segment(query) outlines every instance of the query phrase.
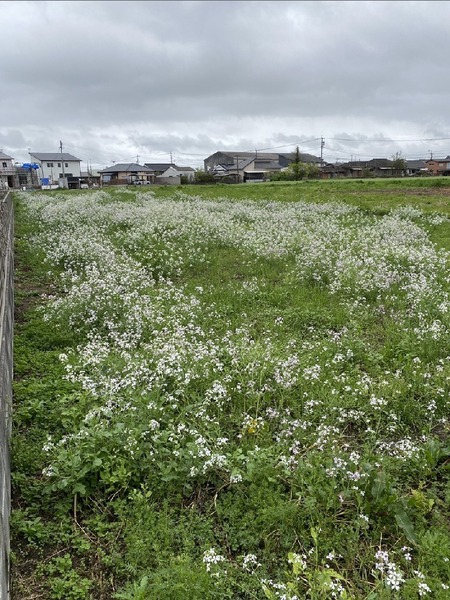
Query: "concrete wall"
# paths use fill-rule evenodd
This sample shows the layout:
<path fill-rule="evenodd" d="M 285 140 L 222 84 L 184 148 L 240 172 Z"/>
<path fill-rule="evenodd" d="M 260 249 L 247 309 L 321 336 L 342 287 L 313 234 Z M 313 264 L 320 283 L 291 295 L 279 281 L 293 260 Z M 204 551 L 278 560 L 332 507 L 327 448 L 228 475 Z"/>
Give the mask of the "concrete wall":
<path fill-rule="evenodd" d="M 167 177 L 163 175 L 159 176 L 156 177 L 156 184 L 163 185 L 181 185 L 181 175 L 178 174 L 174 176 L 167 176 Z"/>
<path fill-rule="evenodd" d="M 13 329 L 14 307 L 13 282 L 13 248 L 14 222 L 12 196 L 10 192 L 0 192 L 0 599 L 5 600 L 9 599 L 9 550 L 10 546 L 9 531 L 9 520 L 11 500 L 10 483 L 10 450 L 13 362 Z"/>

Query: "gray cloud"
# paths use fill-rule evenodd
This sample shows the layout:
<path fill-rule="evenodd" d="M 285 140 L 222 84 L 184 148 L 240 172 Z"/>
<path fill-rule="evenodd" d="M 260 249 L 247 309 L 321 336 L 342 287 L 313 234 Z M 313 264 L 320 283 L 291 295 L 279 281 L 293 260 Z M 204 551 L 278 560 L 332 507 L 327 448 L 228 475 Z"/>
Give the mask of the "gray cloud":
<path fill-rule="evenodd" d="M 83 158 L 103 164 L 119 153 L 130 158 L 140 153 L 144 161 L 172 151 L 196 166 L 201 164 L 200 154 L 206 156 L 220 147 L 265 147 L 326 136 L 331 160 L 333 148 L 344 155 L 382 151 L 427 152 L 430 142 L 374 143 L 372 139 L 447 137 L 450 130 L 448 111 L 450 88 L 448 52 L 450 4 L 445 2 L 133 2 L 2 2 L 0 51 L 8 59 L 1 62 L 0 143 L 13 155 L 24 158 L 28 147 L 41 151 L 54 150 L 61 138 Z M 360 143 L 331 142 L 339 131 L 349 131 Z M 434 143 L 435 152 L 450 153 L 450 140 Z"/>

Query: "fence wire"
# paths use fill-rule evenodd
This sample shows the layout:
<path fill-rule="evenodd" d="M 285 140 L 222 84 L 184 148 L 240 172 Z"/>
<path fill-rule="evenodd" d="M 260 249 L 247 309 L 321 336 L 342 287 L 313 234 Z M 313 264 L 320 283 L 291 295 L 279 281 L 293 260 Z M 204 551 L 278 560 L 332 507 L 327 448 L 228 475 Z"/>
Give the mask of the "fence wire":
<path fill-rule="evenodd" d="M 0 599 L 5 600 L 9 599 L 9 550 L 10 546 L 9 527 L 9 519 L 11 502 L 10 479 L 10 447 L 12 404 L 13 353 L 13 330 L 14 308 L 13 278 L 14 272 L 13 246 L 14 232 L 14 218 L 12 196 L 10 192 L 0 193 Z"/>

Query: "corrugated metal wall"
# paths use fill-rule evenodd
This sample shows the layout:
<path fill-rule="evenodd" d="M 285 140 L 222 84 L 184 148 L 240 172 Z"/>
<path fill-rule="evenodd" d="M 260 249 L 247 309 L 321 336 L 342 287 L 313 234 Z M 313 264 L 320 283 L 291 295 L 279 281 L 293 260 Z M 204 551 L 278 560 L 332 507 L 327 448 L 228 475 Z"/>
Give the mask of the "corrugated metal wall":
<path fill-rule="evenodd" d="M 13 280 L 14 268 L 13 254 L 14 220 L 12 197 L 10 192 L 4 193 L 0 192 L 0 599 L 5 600 L 9 599 L 9 549 L 10 545 L 9 530 L 9 520 L 11 500 L 10 485 L 10 447 L 11 425 L 13 362 L 13 330 L 14 308 Z"/>

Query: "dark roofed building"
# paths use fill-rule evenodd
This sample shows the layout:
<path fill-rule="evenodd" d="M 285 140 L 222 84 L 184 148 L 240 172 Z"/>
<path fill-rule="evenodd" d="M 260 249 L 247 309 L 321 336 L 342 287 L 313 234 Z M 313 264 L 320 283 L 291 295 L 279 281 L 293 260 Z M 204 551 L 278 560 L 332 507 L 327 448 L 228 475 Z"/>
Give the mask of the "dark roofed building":
<path fill-rule="evenodd" d="M 204 160 L 204 171 L 214 171 L 219 165 L 223 167 L 228 168 L 233 165 L 234 170 L 238 161 L 245 160 L 255 160 L 255 169 L 259 165 L 262 171 L 277 171 L 286 167 L 293 162 L 293 153 L 270 153 L 255 151 L 251 152 L 229 151 L 218 151 Z M 300 153 L 301 161 L 306 163 L 313 164 L 320 166 L 322 161 L 319 157 L 306 153 Z"/>
<path fill-rule="evenodd" d="M 109 185 L 149 184 L 154 182 L 155 178 L 155 173 L 153 169 L 136 163 L 119 163 L 117 164 L 99 171 L 101 178 L 102 184 Z"/>
<path fill-rule="evenodd" d="M 307 153 L 300 152 L 300 161 L 309 164 L 313 164 L 320 167 L 323 162 L 320 157 Z M 279 153 L 278 155 L 280 164 L 282 164 L 282 167 L 286 167 L 293 162 L 293 152 L 288 153 Z"/>
<path fill-rule="evenodd" d="M 429 173 L 425 160 L 406 160 L 406 174 L 412 176 L 410 175 L 415 175 L 419 174 L 424 175 L 430 174 Z"/>
<path fill-rule="evenodd" d="M 365 161 L 350 161 L 339 165 L 341 172 L 345 174 L 345 176 L 358 178 L 367 177 L 384 177 L 393 176 L 394 172 L 393 164 L 391 160 L 384 158 L 378 158 Z"/>
<path fill-rule="evenodd" d="M 165 172 L 168 168 L 173 167 L 175 167 L 174 163 L 144 163 L 145 166 L 152 169 L 154 172 L 156 176 L 160 175 Z"/>

